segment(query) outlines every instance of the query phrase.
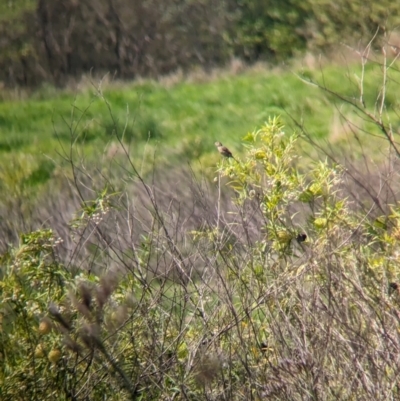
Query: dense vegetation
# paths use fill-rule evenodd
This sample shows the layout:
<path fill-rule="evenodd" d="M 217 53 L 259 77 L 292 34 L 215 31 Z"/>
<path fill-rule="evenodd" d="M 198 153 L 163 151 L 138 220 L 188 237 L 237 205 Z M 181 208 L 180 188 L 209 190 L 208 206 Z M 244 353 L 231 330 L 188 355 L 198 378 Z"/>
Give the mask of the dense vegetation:
<path fill-rule="evenodd" d="M 235 159 L 211 160 L 214 181 L 207 180 L 209 172 L 172 163 L 167 171 L 155 156 L 146 161 L 132 156 L 132 141 L 125 139 L 119 120 L 113 117 L 113 106 L 99 93 L 110 121 L 118 152 L 103 160 L 91 161 L 86 154 L 85 140 L 79 141 L 81 113 L 70 120 L 70 143 L 59 141 L 63 164 L 52 170 L 51 192 L 32 182 L 36 170 L 28 170 L 26 154 L 8 167 L 11 179 L 2 182 L 2 233 L 10 238 L 18 226 L 19 242 L 11 241 L 1 255 L 1 350 L 0 397 L 6 400 L 95 400 L 156 399 L 183 400 L 316 400 L 385 400 L 398 397 L 400 344 L 398 334 L 400 210 L 397 198 L 398 189 L 396 67 L 385 60 L 370 68 L 364 65 L 354 92 L 331 94 L 332 75 L 324 76 L 320 104 L 333 102 L 347 124 L 363 159 L 364 175 L 332 161 L 336 155 L 325 148 L 326 161 L 304 163 L 298 152 L 308 140 L 308 149 L 319 145 L 303 123 L 295 119 L 296 135 L 282 125 L 280 118 L 269 117 L 261 129 L 243 135 L 242 146 L 235 145 Z M 382 155 L 373 166 L 362 147 L 367 143 L 378 145 Z M 368 86 L 376 81 L 377 71 L 381 71 L 379 87 Z M 33 213 L 36 217 L 36 230 L 30 230 Z M 189 83 L 177 85 L 179 91 Z"/>
<path fill-rule="evenodd" d="M 18 87 L 1 93 L 0 116 L 0 400 L 277 400 L 399 400 L 400 322 L 400 256 L 399 149 L 400 118 L 398 51 L 388 44 L 387 14 L 396 19 L 397 4 L 307 1 L 303 2 L 219 1 L 145 1 L 76 1 L 18 0 L 0 4 L 0 26 L 3 31 L 1 61 L 6 82 L 16 86 L 51 82 L 28 95 Z M 264 57 L 284 58 L 304 49 L 326 48 L 352 32 L 368 44 L 351 48 L 351 61 L 344 66 L 327 66 L 308 56 L 307 67 L 293 63 L 289 70 L 248 67 L 235 61 L 231 71 L 209 70 L 127 83 L 108 78 L 60 90 L 53 87 L 92 68 L 117 71 L 119 77 L 153 74 L 201 64 L 208 66 L 223 63 L 236 54 L 250 61 Z M 218 139 L 230 148 L 236 158 L 222 159 L 213 144 Z"/>
<path fill-rule="evenodd" d="M 400 22 L 400 4 L 391 0 L 356 2 L 352 0 L 327 1 L 319 0 L 292 0 L 288 1 L 262 0 L 137 0 L 133 1 L 123 0 L 9 0 L 0 3 L 0 80 L 7 86 L 36 86 L 43 82 L 50 82 L 56 85 L 64 85 L 72 79 L 80 79 L 82 74 L 91 72 L 97 74 L 108 72 L 120 78 L 135 78 L 139 76 L 156 76 L 181 69 L 186 70 L 198 65 L 206 68 L 225 64 L 234 57 L 253 62 L 260 59 L 275 62 L 307 51 L 330 52 L 333 45 L 344 44 L 354 46 L 365 45 L 376 31 L 378 47 L 387 42 L 391 32 Z"/>
<path fill-rule="evenodd" d="M 109 171 L 102 171 L 103 189 L 91 200 L 85 196 L 85 189 L 91 184 L 82 165 L 73 165 L 81 207 L 71 222 L 68 235 L 61 238 L 53 231 L 45 228 L 22 235 L 19 245 L 11 247 L 2 255 L 1 308 L 2 369 L 0 378 L 2 399 L 25 400 L 101 400 L 149 399 L 214 400 L 316 400 L 385 400 L 399 397 L 398 359 L 400 354 L 398 302 L 400 209 L 397 203 L 388 207 L 382 216 L 373 206 L 368 213 L 353 204 L 345 190 L 345 171 L 339 166 L 323 162 L 317 163 L 305 173 L 299 172 L 294 151 L 297 136 L 286 136 L 279 119 L 270 119 L 266 126 L 244 137 L 245 154 L 220 162 L 216 172 L 217 197 L 212 200 L 206 185 L 195 181 L 185 189 L 192 197 L 164 194 L 156 182 L 146 184 L 132 160 L 127 157 L 125 167 L 131 174 L 130 185 L 115 193 Z M 178 191 L 191 180 L 182 180 L 174 186 Z"/>

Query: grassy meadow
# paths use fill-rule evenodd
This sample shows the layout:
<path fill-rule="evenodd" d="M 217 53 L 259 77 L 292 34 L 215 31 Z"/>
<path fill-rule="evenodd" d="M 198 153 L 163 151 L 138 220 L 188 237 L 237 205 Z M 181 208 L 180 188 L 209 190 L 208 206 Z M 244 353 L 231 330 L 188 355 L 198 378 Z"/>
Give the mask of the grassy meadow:
<path fill-rule="evenodd" d="M 27 98 L 7 100 L 6 94 L 0 105 L 0 151 L 6 159 L 20 152 L 37 156 L 53 156 L 72 143 L 83 145 L 88 156 L 104 154 L 116 135 L 131 146 L 132 154 L 141 155 L 144 144 L 158 146 L 169 159 L 193 161 L 200 158 L 206 165 L 215 140 L 220 140 L 236 151 L 240 151 L 240 140 L 248 132 L 260 126 L 272 116 L 280 115 L 288 126 L 293 126 L 292 118 L 302 124 L 313 138 L 340 141 L 345 130 L 338 127 L 338 118 L 341 114 L 359 125 L 359 130 L 368 129 L 366 122 L 361 122 L 354 111 L 344 102 L 305 82 L 311 79 L 352 101 L 359 99 L 360 91 L 361 67 L 356 64 L 349 66 L 330 66 L 320 69 L 269 69 L 266 65 L 250 68 L 238 73 L 194 73 L 187 77 L 173 76 L 154 81 L 146 80 L 135 82 L 99 82 L 87 83 L 75 90 L 58 90 L 48 87 L 40 89 Z M 367 66 L 364 82 L 364 99 L 369 110 L 374 110 L 382 82 L 379 66 Z M 394 125 L 400 125 L 398 118 L 392 111 L 392 105 L 397 104 L 396 90 L 389 85 L 386 97 L 387 110 Z"/>

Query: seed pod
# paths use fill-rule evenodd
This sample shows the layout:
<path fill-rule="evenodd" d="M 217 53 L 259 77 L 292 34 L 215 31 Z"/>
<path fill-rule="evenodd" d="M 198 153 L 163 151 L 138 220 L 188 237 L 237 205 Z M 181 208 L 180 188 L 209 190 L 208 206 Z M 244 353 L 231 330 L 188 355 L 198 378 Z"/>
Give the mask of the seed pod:
<path fill-rule="evenodd" d="M 44 348 L 43 344 L 39 343 L 36 347 L 34 352 L 34 356 L 37 358 L 43 358 L 44 356 Z"/>
<path fill-rule="evenodd" d="M 49 361 L 53 363 L 54 364 L 58 362 L 60 360 L 61 356 L 61 351 L 58 349 L 53 349 L 49 352 L 48 357 Z"/>
<path fill-rule="evenodd" d="M 41 321 L 38 328 L 38 332 L 40 335 L 44 335 L 48 334 L 51 330 L 52 327 L 51 322 L 48 318 L 45 318 L 41 320 Z"/>

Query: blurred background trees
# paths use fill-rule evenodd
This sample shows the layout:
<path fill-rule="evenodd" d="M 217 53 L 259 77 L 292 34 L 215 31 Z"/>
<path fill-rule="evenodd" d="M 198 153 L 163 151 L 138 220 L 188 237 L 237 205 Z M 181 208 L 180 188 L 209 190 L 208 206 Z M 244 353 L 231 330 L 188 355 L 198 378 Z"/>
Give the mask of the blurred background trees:
<path fill-rule="evenodd" d="M 35 86 L 47 81 L 61 87 L 69 80 L 91 71 L 95 74 L 109 72 L 119 78 L 130 79 L 140 76 L 155 76 L 199 65 L 206 68 L 222 65 L 235 56 L 249 62 L 260 60 L 278 61 L 305 51 L 329 51 L 331 46 L 344 42 L 353 46 L 362 38 L 366 43 L 379 28 L 379 35 L 384 35 L 386 29 L 393 29 L 400 24 L 400 4 L 389 0 L 378 2 L 367 0 L 362 2 L 350 0 L 288 0 L 283 2 L 278 0 L 162 0 L 8 0 L 0 3 L 0 81 L 7 86 Z"/>

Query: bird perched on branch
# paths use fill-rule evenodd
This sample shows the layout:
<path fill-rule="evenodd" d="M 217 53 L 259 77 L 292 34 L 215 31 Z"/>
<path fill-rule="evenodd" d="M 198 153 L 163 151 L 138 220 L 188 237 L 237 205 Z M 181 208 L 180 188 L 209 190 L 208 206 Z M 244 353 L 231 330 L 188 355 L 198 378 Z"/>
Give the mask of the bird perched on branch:
<path fill-rule="evenodd" d="M 227 158 L 232 158 L 235 160 L 236 160 L 233 156 L 231 152 L 227 147 L 223 146 L 223 145 L 221 142 L 217 141 L 216 143 L 215 141 L 215 146 L 216 146 L 219 153 L 223 156 Z"/>

